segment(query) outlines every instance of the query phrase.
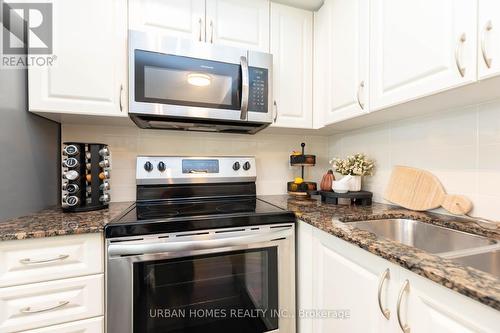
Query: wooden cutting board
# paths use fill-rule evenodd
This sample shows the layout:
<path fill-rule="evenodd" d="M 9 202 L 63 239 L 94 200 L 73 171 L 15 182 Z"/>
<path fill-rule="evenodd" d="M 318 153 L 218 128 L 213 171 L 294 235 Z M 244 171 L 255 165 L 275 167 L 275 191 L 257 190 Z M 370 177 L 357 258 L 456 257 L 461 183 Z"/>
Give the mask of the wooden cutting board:
<path fill-rule="evenodd" d="M 468 198 L 458 195 L 450 195 L 446 193 L 444 188 L 438 178 L 428 171 L 404 166 L 396 166 L 393 170 L 392 174 L 385 192 L 384 198 L 389 201 L 405 208 L 417 211 L 422 211 L 434 209 L 441 207 L 454 214 L 466 214 L 470 212 L 472 208 L 472 203 Z"/>

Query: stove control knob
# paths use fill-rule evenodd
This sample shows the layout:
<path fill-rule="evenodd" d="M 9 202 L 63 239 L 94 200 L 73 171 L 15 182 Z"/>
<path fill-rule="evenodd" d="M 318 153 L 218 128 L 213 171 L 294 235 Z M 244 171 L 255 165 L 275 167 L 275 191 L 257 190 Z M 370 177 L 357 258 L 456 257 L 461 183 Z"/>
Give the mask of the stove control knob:
<path fill-rule="evenodd" d="M 148 172 L 151 172 L 153 170 L 153 166 L 151 162 L 147 161 L 144 165 L 144 169 Z"/>
<path fill-rule="evenodd" d="M 246 172 L 247 171 L 251 168 L 251 165 L 248 161 L 243 164 L 243 168 Z"/>
<path fill-rule="evenodd" d="M 238 171 L 240 168 L 240 164 L 239 162 L 235 162 L 232 167 L 234 171 Z"/>
<path fill-rule="evenodd" d="M 166 166 L 164 162 L 162 161 L 161 160 L 158 164 L 158 166 L 157 166 L 159 171 L 162 172 L 164 172 L 166 170 Z"/>

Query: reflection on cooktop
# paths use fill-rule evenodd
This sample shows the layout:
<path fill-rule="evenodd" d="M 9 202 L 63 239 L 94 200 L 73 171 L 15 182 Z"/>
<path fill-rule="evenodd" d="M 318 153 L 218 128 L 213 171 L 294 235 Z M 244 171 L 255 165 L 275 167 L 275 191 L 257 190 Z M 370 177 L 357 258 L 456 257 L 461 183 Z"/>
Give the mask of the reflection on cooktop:
<path fill-rule="evenodd" d="M 172 203 L 138 204 L 136 208 L 138 220 L 176 217 L 200 215 L 207 215 L 225 213 L 247 212 L 251 212 L 255 211 L 256 204 L 256 200 L 246 200 L 242 201 L 236 201 L 232 202 L 210 201 L 192 202 L 192 201 L 176 203 Z"/>
<path fill-rule="evenodd" d="M 169 201 L 145 202 L 138 202 L 134 208 L 116 222 L 123 223 L 137 222 L 150 220 L 173 219 L 186 217 L 205 216 L 209 216 L 213 215 L 222 216 L 226 214 L 239 214 L 252 215 L 270 213 L 281 213 L 284 211 L 279 208 L 255 198 L 248 199 L 205 200 L 184 200 L 173 202 Z"/>

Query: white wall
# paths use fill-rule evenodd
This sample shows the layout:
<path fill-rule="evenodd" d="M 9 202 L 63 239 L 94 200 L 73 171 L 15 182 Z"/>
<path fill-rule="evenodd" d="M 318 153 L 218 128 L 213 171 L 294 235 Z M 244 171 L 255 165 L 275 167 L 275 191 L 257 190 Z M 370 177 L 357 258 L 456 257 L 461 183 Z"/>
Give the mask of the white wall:
<path fill-rule="evenodd" d="M 307 179 L 318 182 L 328 166 L 328 137 L 292 135 L 283 135 L 259 133 L 255 135 L 244 135 L 151 130 L 143 130 L 133 127 L 87 126 L 81 125 L 62 125 L 62 141 L 102 142 L 109 145 L 112 153 L 111 194 L 112 201 L 130 201 L 135 200 L 135 159 L 137 155 L 202 155 L 246 155 L 255 156 L 257 160 L 257 194 L 281 194 L 286 193 L 286 182 L 300 175 L 300 169 L 289 167 L 289 156 L 292 150 L 300 150 L 300 142 L 306 142 L 306 152 L 318 155 L 318 165 L 306 172 Z"/>
<path fill-rule="evenodd" d="M 337 156 L 341 157 L 358 152 L 365 152 L 376 160 L 377 169 L 375 176 L 366 178 L 364 182 L 365 189 L 375 192 L 375 201 L 383 202 L 382 196 L 393 165 L 406 165 L 429 170 L 440 179 L 448 193 L 462 194 L 468 196 L 473 202 L 475 207 L 472 214 L 494 219 L 500 219 L 500 100 L 465 108 L 440 112 L 433 115 L 394 122 L 330 137 L 329 150 L 332 157 Z"/>

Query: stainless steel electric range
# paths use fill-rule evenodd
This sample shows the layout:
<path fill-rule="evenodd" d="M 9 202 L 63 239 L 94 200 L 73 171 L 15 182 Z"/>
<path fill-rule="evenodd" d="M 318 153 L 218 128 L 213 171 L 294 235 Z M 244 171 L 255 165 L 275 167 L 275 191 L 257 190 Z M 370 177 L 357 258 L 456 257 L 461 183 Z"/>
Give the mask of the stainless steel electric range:
<path fill-rule="evenodd" d="M 205 333 L 218 332 L 260 333 L 267 332 L 294 333 L 296 329 L 295 318 L 295 215 L 256 198 L 256 181 L 255 159 L 251 157 L 137 157 L 137 202 L 119 218 L 105 227 L 107 259 L 107 281 L 106 298 L 107 320 L 107 333 Z"/>

